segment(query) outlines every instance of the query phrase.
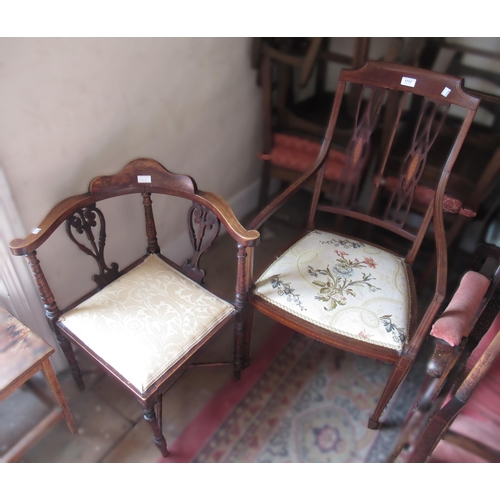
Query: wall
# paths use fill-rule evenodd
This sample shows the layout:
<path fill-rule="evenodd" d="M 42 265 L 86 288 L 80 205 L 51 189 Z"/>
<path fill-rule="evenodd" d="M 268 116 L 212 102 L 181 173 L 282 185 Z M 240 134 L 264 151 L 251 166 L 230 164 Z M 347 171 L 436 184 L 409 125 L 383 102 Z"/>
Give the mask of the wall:
<path fill-rule="evenodd" d="M 215 192 L 226 198 L 240 217 L 255 206 L 260 167 L 257 155 L 260 145 L 261 107 L 255 72 L 250 66 L 250 38 L 2 38 L 0 43 L 0 166 L 10 190 L 13 202 L 19 213 L 18 236 L 23 236 L 36 227 L 45 213 L 62 198 L 86 191 L 92 177 L 116 172 L 129 161 L 138 157 L 153 157 L 173 172 L 193 175 L 200 189 Z M 75 273 L 68 260 L 77 254 L 62 242 L 39 256 L 47 273 L 54 276 L 53 291 L 67 302 L 79 295 L 80 289 L 73 278 Z M 118 221 L 123 232 L 110 242 L 110 258 L 125 265 L 133 259 L 132 253 L 145 247 L 143 229 L 138 238 L 127 234 L 129 223 L 143 214 L 132 215 L 131 203 L 109 208 L 110 227 Z M 178 237 L 185 229 L 185 219 L 176 209 L 166 210 L 160 207 L 159 231 L 165 229 L 159 242 L 173 251 L 175 260 L 181 259 L 186 241 Z M 92 273 L 95 266 L 89 261 L 89 269 Z"/>

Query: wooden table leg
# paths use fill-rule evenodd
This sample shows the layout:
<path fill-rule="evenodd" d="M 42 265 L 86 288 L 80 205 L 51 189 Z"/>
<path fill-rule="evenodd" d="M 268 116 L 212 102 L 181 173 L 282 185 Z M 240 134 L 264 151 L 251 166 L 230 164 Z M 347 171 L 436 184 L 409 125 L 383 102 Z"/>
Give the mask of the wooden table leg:
<path fill-rule="evenodd" d="M 47 357 L 42 363 L 42 369 L 49 384 L 55 396 L 64 416 L 68 426 L 70 430 L 73 434 L 78 434 L 78 430 L 74 419 L 68 404 L 49 359 Z"/>

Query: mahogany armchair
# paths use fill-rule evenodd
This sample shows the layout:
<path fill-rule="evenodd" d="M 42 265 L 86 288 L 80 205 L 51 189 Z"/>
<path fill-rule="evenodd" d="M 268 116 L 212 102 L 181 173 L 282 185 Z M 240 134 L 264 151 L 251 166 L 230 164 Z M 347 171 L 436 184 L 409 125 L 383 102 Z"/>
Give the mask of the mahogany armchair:
<path fill-rule="evenodd" d="M 342 70 L 325 135 L 318 155 L 305 172 L 256 216 L 249 227 L 257 230 L 305 185 L 312 181 L 314 188 L 305 235 L 279 256 L 260 277 L 253 277 L 250 267 L 247 284 L 249 309 L 246 326 L 243 366 L 248 366 L 254 309 L 303 334 L 333 347 L 393 364 L 394 368 L 369 421 L 369 428 L 379 429 L 382 412 L 410 369 L 446 294 L 447 258 L 442 206 L 447 180 L 480 101 L 463 91 L 461 79 L 409 66 L 370 61 L 359 70 Z M 426 159 L 450 107 L 462 108 L 464 118 L 453 145 L 444 157 L 440 174 L 419 227 L 414 231 L 407 224 L 408 211 L 426 164 Z M 353 86 L 360 86 L 358 108 L 352 124 L 353 136 L 348 144 L 335 190 L 320 202 L 327 164 L 345 91 Z M 384 183 L 385 167 L 407 99 L 422 97 L 422 107 L 414 126 L 414 134 L 401 165 L 396 189 L 388 192 Z M 426 232 L 431 222 L 434 227 L 434 245 L 437 261 L 434 290 L 429 297 L 416 295 L 414 268 Z M 377 175 L 378 183 L 362 203 L 355 202 L 361 177 L 359 173 L 373 154 L 377 155 L 372 161 L 381 167 Z M 397 104 L 393 117 L 390 139 L 383 150 L 377 144 L 373 132 L 383 115 L 383 108 L 388 102 Z M 248 248 L 251 266 L 253 250 Z"/>
<path fill-rule="evenodd" d="M 12 240 L 10 248 L 14 255 L 26 256 L 45 308 L 47 318 L 68 361 L 71 372 L 80 390 L 84 389 L 82 374 L 71 344 L 85 351 L 111 376 L 115 378 L 132 393 L 143 407 L 144 417 L 151 427 L 155 444 L 164 456 L 168 456 L 167 444 L 162 429 L 162 395 L 193 362 L 193 357 L 224 325 L 233 319 L 235 336 L 234 369 L 239 374 L 243 328 L 241 315 L 245 297 L 245 249 L 258 243 L 259 233 L 242 227 L 225 201 L 217 195 L 199 190 L 191 177 L 172 173 L 152 159 L 138 159 L 129 163 L 117 174 L 93 178 L 87 193 L 67 198 L 56 205 L 41 222 L 38 228 L 25 238 Z M 70 239 L 82 252 L 95 260 L 99 272 L 92 277 L 96 287 L 68 307 L 60 308 L 49 285 L 50 280 L 64 274 L 64 269 L 45 276 L 36 252 L 63 224 Z M 132 263 L 122 267 L 106 259 L 104 253 L 108 231 L 103 211 L 114 198 L 135 196 L 141 201 L 136 207 L 145 213 L 145 253 Z M 230 304 L 202 286 L 205 273 L 199 266 L 200 258 L 218 235 L 221 222 L 235 242 L 235 258 L 238 262 L 234 302 Z M 193 203 L 187 214 L 188 230 L 193 249 L 192 256 L 180 267 L 161 253 L 156 228 L 165 226 L 161 216 L 154 218 L 152 200 L 173 204 L 176 198 L 188 200 Z M 128 215 L 122 215 L 114 233 L 125 237 L 132 229 Z M 85 269 L 79 260 L 75 266 Z"/>

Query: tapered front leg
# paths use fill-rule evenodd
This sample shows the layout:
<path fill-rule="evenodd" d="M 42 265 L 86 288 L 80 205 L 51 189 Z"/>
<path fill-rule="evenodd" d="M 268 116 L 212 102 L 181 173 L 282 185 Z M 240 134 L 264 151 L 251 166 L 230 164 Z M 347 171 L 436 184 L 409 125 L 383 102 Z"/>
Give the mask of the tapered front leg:
<path fill-rule="evenodd" d="M 403 356 L 398 360 L 387 382 L 383 392 L 373 413 L 369 420 L 368 427 L 373 430 L 377 430 L 382 427 L 382 423 L 380 422 L 380 418 L 383 412 L 397 389 L 403 381 L 407 374 L 414 360 Z"/>

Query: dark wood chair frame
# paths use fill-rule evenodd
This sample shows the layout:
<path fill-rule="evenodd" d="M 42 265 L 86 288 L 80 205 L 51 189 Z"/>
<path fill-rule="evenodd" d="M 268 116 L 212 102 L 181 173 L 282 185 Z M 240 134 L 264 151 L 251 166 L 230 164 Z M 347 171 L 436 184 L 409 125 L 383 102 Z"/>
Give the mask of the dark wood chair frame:
<path fill-rule="evenodd" d="M 379 429 L 381 414 L 410 369 L 419 350 L 446 295 L 447 267 L 447 253 L 442 210 L 444 193 L 449 175 L 477 109 L 479 100 L 467 94 L 463 89 L 463 81 L 459 78 L 413 67 L 381 62 L 369 62 L 358 70 L 342 70 L 330 117 L 319 155 L 310 169 L 278 196 L 257 215 L 249 225 L 250 229 L 258 229 L 305 185 L 313 180 L 314 189 L 307 222 L 306 233 L 314 229 L 317 212 L 334 214 L 339 219 L 365 222 L 404 238 L 410 242 L 410 247 L 404 258 L 411 288 L 411 299 L 412 309 L 409 341 L 402 353 L 380 346 L 376 346 L 325 330 L 287 313 L 252 293 L 254 285 L 252 264 L 253 260 L 253 249 L 249 249 L 247 279 L 248 300 L 250 305 L 246 328 L 243 365 L 248 367 L 252 327 L 252 315 L 254 309 L 303 334 L 337 348 L 383 361 L 396 365 L 368 424 L 371 429 Z M 366 213 L 352 212 L 346 204 L 333 205 L 319 204 L 326 159 L 331 144 L 344 91 L 348 82 L 384 90 L 391 94 L 398 92 L 423 96 L 429 102 L 447 107 L 451 104 L 462 106 L 467 111 L 463 123 L 445 163 L 435 191 L 435 195 L 426 212 L 421 226 L 416 234 L 405 231 L 404 225 L 413 191 L 402 197 L 399 213 L 403 218 L 390 220 L 387 215 L 379 219 Z M 420 321 L 417 321 L 417 299 L 412 267 L 431 221 L 434 225 L 435 245 L 437 268 L 434 294 Z M 360 119 L 356 132 L 348 148 L 352 165 L 356 165 L 356 152 L 368 150 L 373 126 L 372 120 L 364 121 Z M 428 143 L 418 144 L 418 136 L 412 143 L 413 159 L 406 164 L 417 161 L 425 163 L 425 153 Z M 408 76 L 414 78 L 420 83 L 414 88 L 401 86 L 402 78 Z M 389 149 L 382 151 L 381 178 Z M 390 135 L 389 145 L 395 136 L 398 122 L 396 118 Z M 402 100 L 395 118 L 401 117 L 404 104 Z M 441 92 L 447 87 L 451 91 L 448 97 L 442 97 Z M 429 131 L 430 124 L 422 125 L 423 121 L 419 124 Z M 374 190 L 383 189 L 379 184 Z"/>
<path fill-rule="evenodd" d="M 243 336 L 244 310 L 246 294 L 246 250 L 258 243 L 260 235 L 255 229 L 248 231 L 242 227 L 229 205 L 219 195 L 199 190 L 192 177 L 172 173 L 153 159 L 138 159 L 131 162 L 115 175 L 97 177 L 92 180 L 87 193 L 70 197 L 57 204 L 42 221 L 36 231 L 23 239 L 15 239 L 9 244 L 13 255 L 26 256 L 44 306 L 47 318 L 68 361 L 72 375 L 80 390 L 85 390 L 82 374 L 71 344 L 75 343 L 101 365 L 107 373 L 113 376 L 132 392 L 142 406 L 145 420 L 150 424 L 156 444 L 163 456 L 168 456 L 167 444 L 162 431 L 161 397 L 177 379 L 193 364 L 193 355 L 225 324 L 234 316 L 235 320 L 234 334 L 235 348 L 233 361 L 235 377 L 239 377 L 241 370 L 241 349 Z M 218 235 L 221 222 L 237 245 L 237 270 L 234 305 L 237 314 L 228 317 L 203 339 L 201 343 L 183 357 L 143 394 L 132 386 L 68 330 L 57 322 L 62 314 L 71 309 L 138 265 L 149 255 L 156 254 L 163 260 L 197 283 L 202 284 L 205 273 L 199 266 L 200 258 Z M 37 250 L 54 232 L 62 224 L 66 224 L 67 233 L 83 252 L 95 259 L 100 272 L 92 277 L 98 287 L 64 310 L 59 308 L 37 257 Z M 96 203 L 109 198 L 140 193 L 144 207 L 147 244 L 147 254 L 121 271 L 115 262 L 108 266 L 104 258 L 104 249 L 106 238 L 105 220 Z M 188 214 L 188 226 L 194 254 L 180 267 L 160 253 L 152 205 L 152 194 L 183 198 L 193 202 Z M 89 241 L 87 247 L 76 240 L 72 232 L 85 233 Z M 100 218 L 100 233 L 97 240 L 93 233 L 97 218 Z"/>

